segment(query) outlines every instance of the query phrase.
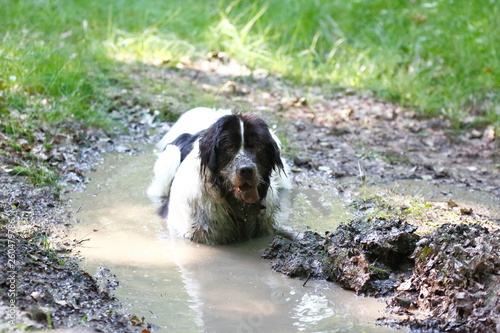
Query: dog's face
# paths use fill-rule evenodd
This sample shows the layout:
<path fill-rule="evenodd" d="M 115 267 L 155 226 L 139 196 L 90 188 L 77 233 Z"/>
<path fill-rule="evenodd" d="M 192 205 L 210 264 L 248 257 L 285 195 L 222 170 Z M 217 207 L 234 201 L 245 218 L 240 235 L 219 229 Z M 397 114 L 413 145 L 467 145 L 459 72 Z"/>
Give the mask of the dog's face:
<path fill-rule="evenodd" d="M 235 198 L 250 204 L 256 203 L 264 198 L 268 190 L 271 173 L 276 168 L 283 169 L 278 146 L 264 121 L 258 117 L 246 115 L 228 115 L 220 119 L 203 133 L 200 139 L 200 155 L 202 172 L 210 171 L 210 180 L 213 185 L 218 187 L 225 193 L 232 193 Z"/>

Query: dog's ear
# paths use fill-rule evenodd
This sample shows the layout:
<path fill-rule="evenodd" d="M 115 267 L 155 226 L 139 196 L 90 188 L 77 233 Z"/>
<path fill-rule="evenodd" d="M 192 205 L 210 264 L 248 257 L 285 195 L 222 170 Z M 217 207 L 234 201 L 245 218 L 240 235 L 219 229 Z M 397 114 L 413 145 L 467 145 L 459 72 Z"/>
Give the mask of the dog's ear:
<path fill-rule="evenodd" d="M 201 163 L 201 172 L 205 173 L 207 169 L 210 171 L 212 177 L 216 176 L 217 170 L 217 142 L 218 138 L 217 133 L 219 130 L 217 124 L 215 124 L 209 128 L 201 135 L 199 145 L 199 155 Z"/>
<path fill-rule="evenodd" d="M 268 155 L 271 159 L 272 163 L 272 169 L 284 171 L 284 167 L 280 154 L 280 150 L 277 143 L 276 142 L 272 137 L 271 139 L 271 143 L 268 147 Z"/>

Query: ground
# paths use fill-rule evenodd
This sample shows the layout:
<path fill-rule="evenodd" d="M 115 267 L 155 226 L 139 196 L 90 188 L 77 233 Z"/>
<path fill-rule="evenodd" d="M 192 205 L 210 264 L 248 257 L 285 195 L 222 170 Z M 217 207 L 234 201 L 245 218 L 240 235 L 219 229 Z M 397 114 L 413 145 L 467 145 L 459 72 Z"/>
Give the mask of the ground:
<path fill-rule="evenodd" d="M 372 93 L 331 86 L 299 87 L 261 70 L 251 71 L 223 54 L 213 53 L 198 61 L 180 63 L 173 67 L 160 67 L 137 64 L 121 64 L 104 92 L 112 102 L 108 111 L 115 121 L 128 129 L 128 135 L 119 135 L 77 125 L 67 125 L 64 134 L 53 138 L 53 144 L 28 146 L 19 141 L 15 150 L 2 133 L 0 143 L 6 154 L 0 155 L 0 215 L 2 251 L 1 287 L 0 328 L 6 331 L 40 328 L 86 327 L 95 331 L 148 331 L 151 327 L 134 316 L 123 313 L 119 302 L 112 295 L 113 276 L 105 270 L 94 278 L 78 268 L 78 259 L 73 250 L 78 241 L 65 237 L 71 214 L 65 207 L 64 192 L 84 187 L 87 172 L 95 166 L 101 153 L 113 150 L 131 154 L 155 141 L 175 115 L 195 106 L 221 107 L 259 114 L 271 123 L 284 144 L 285 157 L 291 163 L 295 184 L 312 187 L 311 177 L 320 178 L 314 184 L 327 192 L 333 190 L 355 196 L 359 187 L 367 183 L 384 183 L 404 179 L 420 180 L 439 185 L 453 185 L 488 196 L 496 206 L 500 206 L 500 163 L 497 134 L 492 127 L 475 126 L 457 131 L 444 117 L 420 118 L 419 113 L 387 101 L 377 100 Z M 477 211 L 449 200 L 445 202 L 430 202 L 421 197 L 398 201 L 372 196 L 356 198 L 353 202 L 358 217 L 325 235 L 306 232 L 303 238 L 294 240 L 275 238 L 266 254 L 274 268 L 291 276 L 329 279 L 357 292 L 388 297 L 388 311 L 394 313 L 383 320 L 383 324 L 402 325 L 425 331 L 456 331 L 481 328 L 499 329 L 498 298 L 498 272 L 500 268 L 498 249 L 500 215 L 494 211 Z M 18 170 L 27 157 L 59 173 L 62 186 L 34 185 Z M 9 292 L 13 278 L 16 284 L 17 326 L 9 323 L 11 297 Z M 318 260 L 305 262 L 298 260 L 287 266 L 289 255 L 303 250 Z M 443 282 L 442 271 L 456 276 Z M 467 281 L 466 285 L 453 284 L 449 281 Z M 350 279 L 347 273 L 357 269 Z M 34 135 L 44 135 L 41 128 Z"/>

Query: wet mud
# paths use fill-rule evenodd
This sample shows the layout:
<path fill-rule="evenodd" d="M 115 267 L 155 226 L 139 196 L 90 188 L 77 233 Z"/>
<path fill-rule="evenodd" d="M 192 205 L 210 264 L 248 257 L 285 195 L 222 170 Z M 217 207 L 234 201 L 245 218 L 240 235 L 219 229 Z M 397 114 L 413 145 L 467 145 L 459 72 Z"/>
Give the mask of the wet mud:
<path fill-rule="evenodd" d="M 419 236 L 415 234 L 416 227 L 396 219 L 378 219 L 360 218 L 348 223 L 342 223 L 334 232 L 328 232 L 323 236 L 317 233 L 308 231 L 303 234 L 300 240 L 292 241 L 277 235 L 263 254 L 263 258 L 271 260 L 271 268 L 292 277 L 313 278 L 318 278 L 336 282 L 346 289 L 353 290 L 358 294 L 370 296 L 386 296 L 392 292 L 400 280 L 408 273 L 412 263 L 410 257 L 416 246 Z"/>
<path fill-rule="evenodd" d="M 104 269 L 94 276 L 80 269 L 80 259 L 73 250 L 76 244 L 66 236 L 70 212 L 65 209 L 59 198 L 59 192 L 50 187 L 36 187 L 28 182 L 16 181 L 8 177 L 0 176 L 2 183 L 2 190 L 0 194 L 0 246 L 4 249 L 0 253 L 0 284 L 2 305 L 0 305 L 0 332 L 21 331 L 32 329 L 57 328 L 73 327 L 76 331 L 90 328 L 95 331 L 106 332 L 114 331 L 127 332 L 139 331 L 130 320 L 134 317 L 123 312 L 121 303 L 113 296 L 114 277 Z"/>
<path fill-rule="evenodd" d="M 360 218 L 339 226 L 335 231 L 322 235 L 308 230 L 300 239 L 291 240 L 276 235 L 262 257 L 268 259 L 273 269 L 289 276 L 306 279 L 315 278 L 336 282 L 345 289 L 354 290 L 357 294 L 388 298 L 387 316 L 380 318 L 380 322 L 386 325 L 406 326 L 416 331 L 459 332 L 498 332 L 500 327 L 499 301 L 500 271 L 500 231 L 497 227 L 490 230 L 479 224 L 443 224 L 431 233 L 421 237 L 415 233 L 418 228 L 400 219 L 380 218 Z"/>
<path fill-rule="evenodd" d="M 478 224 L 464 225 L 445 224 L 439 227 L 429 235 L 419 241 L 410 259 L 415 261 L 411 276 L 400 284 L 390 299 L 391 311 L 400 314 L 404 317 L 395 322 L 406 324 L 415 329 L 440 330 L 446 332 L 500 332 L 500 294 L 500 230 L 490 230 Z"/>
<path fill-rule="evenodd" d="M 135 316 L 124 311 L 121 303 L 114 295 L 113 289 L 115 285 L 113 274 L 104 269 L 95 274 L 90 274 L 81 268 L 81 258 L 76 249 L 80 241 L 69 236 L 73 213 L 68 207 L 65 195 L 70 192 L 83 191 L 89 180 L 88 173 L 94 170 L 106 152 L 118 151 L 124 154 L 134 153 L 148 138 L 143 134 L 147 127 L 130 123 L 129 132 L 140 135 L 125 135 L 117 136 L 99 129 L 68 123 L 50 131 L 46 127 L 34 128 L 31 133 L 35 139 L 31 144 L 20 138 L 17 143 L 24 142 L 22 149 L 14 150 L 10 142 L 0 135 L 0 236 L 0 332 L 13 332 L 37 329 L 52 329 L 71 328 L 73 332 L 139 332 L 148 328 L 148 324 Z M 24 161 L 36 162 L 35 171 L 41 175 L 35 179 L 30 175 L 17 171 L 19 167 L 25 165 Z M 131 120 L 136 121 L 140 114 L 130 114 Z"/>

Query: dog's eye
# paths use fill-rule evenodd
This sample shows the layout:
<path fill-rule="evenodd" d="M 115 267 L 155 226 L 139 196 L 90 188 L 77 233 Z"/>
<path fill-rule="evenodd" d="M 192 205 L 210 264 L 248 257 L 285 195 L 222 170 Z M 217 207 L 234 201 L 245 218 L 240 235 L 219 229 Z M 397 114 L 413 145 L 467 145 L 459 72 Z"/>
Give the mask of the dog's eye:
<path fill-rule="evenodd" d="M 230 153 L 234 152 L 237 150 L 233 147 L 226 147 L 225 150 L 225 152 Z"/>
<path fill-rule="evenodd" d="M 246 146 L 246 148 L 247 149 L 255 153 L 258 153 L 262 151 L 263 150 L 263 146 L 259 145 L 250 145 Z"/>

